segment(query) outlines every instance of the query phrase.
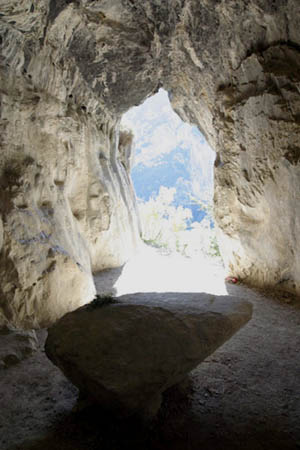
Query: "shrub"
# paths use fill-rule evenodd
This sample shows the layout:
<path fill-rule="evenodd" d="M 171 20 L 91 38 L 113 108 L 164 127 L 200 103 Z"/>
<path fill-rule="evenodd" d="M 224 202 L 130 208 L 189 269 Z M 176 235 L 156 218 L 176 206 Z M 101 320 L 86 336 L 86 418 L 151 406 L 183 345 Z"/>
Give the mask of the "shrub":
<path fill-rule="evenodd" d="M 140 201 L 139 206 L 140 215 L 142 226 L 142 238 L 144 242 L 151 245 L 165 250 L 170 253 L 177 252 L 183 255 L 191 257 L 200 254 L 212 257 L 219 257 L 220 253 L 213 224 L 212 208 L 209 203 L 199 202 L 199 207 L 206 212 L 206 217 L 199 222 L 191 223 L 192 215 L 192 211 L 188 208 L 181 206 L 174 206 L 174 197 L 176 193 L 176 189 L 162 186 L 159 191 L 158 195 L 146 202 Z"/>

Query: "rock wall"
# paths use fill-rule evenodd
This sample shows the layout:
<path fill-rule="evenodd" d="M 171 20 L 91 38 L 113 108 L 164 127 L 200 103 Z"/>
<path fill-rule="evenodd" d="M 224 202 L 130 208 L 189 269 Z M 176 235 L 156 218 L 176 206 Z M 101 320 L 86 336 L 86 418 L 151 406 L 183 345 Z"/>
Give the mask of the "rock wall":
<path fill-rule="evenodd" d="M 1 159 L 0 165 L 1 203 L 0 322 L 10 321 L 18 326 L 46 326 L 68 311 L 74 309 L 92 299 L 96 293 L 91 272 L 123 264 L 138 245 L 139 233 L 134 193 L 131 183 L 123 144 L 119 145 L 119 114 L 112 114 L 89 86 L 76 62 L 76 52 L 80 50 L 75 40 L 85 32 L 85 22 L 73 3 L 54 20 L 52 3 L 40 2 L 6 2 L 5 16 L 1 18 L 2 53 L 1 80 Z M 82 55 L 87 50 L 83 41 Z"/>
<path fill-rule="evenodd" d="M 0 20 L 0 56 L 1 132 L 0 181 L 1 185 L 0 256 L 0 322 L 10 321 L 19 326 L 45 326 L 67 311 L 87 302 L 94 296 L 93 271 L 122 264 L 138 244 L 139 229 L 134 196 L 129 176 L 130 154 L 125 138 L 119 143 L 119 124 L 122 113 L 163 86 L 168 90 L 174 108 L 183 119 L 197 124 L 217 153 L 215 173 L 215 208 L 224 256 L 231 272 L 256 285 L 278 285 L 300 293 L 299 249 L 300 211 L 298 207 L 300 177 L 299 116 L 300 6 L 298 0 L 235 1 L 227 0 L 153 0 L 146 2 L 139 0 L 2 0 Z"/>
<path fill-rule="evenodd" d="M 220 242 L 224 259 L 230 273 L 253 285 L 278 287 L 300 294 L 299 250 L 300 216 L 299 202 L 300 160 L 300 31 L 300 3 L 295 1 L 257 1 L 248 2 L 218 1 L 220 2 L 187 3 L 184 23 L 177 32 L 175 58 L 169 84 L 181 87 L 172 90 L 173 105 L 184 119 L 193 121 L 199 125 L 216 151 L 215 172 L 215 218 L 219 228 Z M 192 63 L 183 65 L 188 69 L 183 73 L 175 74 L 175 66 L 184 64 L 187 52 Z"/>

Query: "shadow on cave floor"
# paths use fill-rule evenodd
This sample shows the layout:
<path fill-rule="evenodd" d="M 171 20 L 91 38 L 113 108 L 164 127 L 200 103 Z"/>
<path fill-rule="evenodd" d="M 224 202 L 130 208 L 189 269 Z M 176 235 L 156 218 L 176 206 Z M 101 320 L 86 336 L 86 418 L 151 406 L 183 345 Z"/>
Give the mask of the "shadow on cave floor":
<path fill-rule="evenodd" d="M 43 438 L 12 447 L 15 450 L 126 450 L 194 450 L 202 448 L 208 450 L 263 450 L 267 449 L 282 450 L 291 450 L 299 448 L 297 442 L 284 429 L 285 423 L 273 417 L 265 417 L 262 413 L 242 423 L 236 423 L 222 417 L 224 410 L 218 406 L 218 401 L 211 402 L 210 408 L 201 416 L 191 413 L 191 399 L 184 399 L 176 393 L 169 393 L 164 408 L 156 422 L 150 427 L 133 420 L 117 421 L 111 416 L 94 407 L 79 413 L 71 414 L 58 424 L 47 434 Z M 247 406 L 246 413 L 250 414 Z"/>
<path fill-rule="evenodd" d="M 299 358 L 300 338 L 300 310 L 292 304 L 262 295 L 241 285 L 225 285 L 222 271 L 221 288 L 217 288 L 216 272 L 212 278 L 218 291 L 224 288 L 232 295 L 251 302 L 254 308 L 253 319 L 226 343 L 194 370 L 191 375 L 191 387 L 185 397 L 176 388 L 166 393 L 164 405 L 156 422 L 149 428 L 134 420 L 118 421 L 108 414 L 95 407 L 76 412 L 77 390 L 45 356 L 42 342 L 40 351 L 29 359 L 6 371 L 2 371 L 0 378 L 0 450 L 197 450 L 300 450 L 300 362 Z M 162 271 L 176 273 L 180 270 L 183 291 L 192 283 L 189 263 L 177 262 L 166 264 L 165 258 L 152 272 L 146 263 L 147 278 L 159 289 L 159 281 L 152 278 Z M 132 265 L 132 269 L 124 267 L 119 278 L 113 282 L 119 295 L 125 293 L 125 275 L 132 272 L 129 290 L 141 290 L 140 278 Z M 208 286 L 208 280 L 199 265 L 191 276 L 197 278 L 198 289 L 202 292 L 201 286 Z M 110 285 L 118 271 L 114 270 L 110 276 L 99 284 L 102 290 Z M 161 279 L 161 289 L 166 289 L 167 284 L 172 281 L 172 276 L 166 275 Z M 196 290 L 196 282 L 191 288 L 191 292 Z"/>

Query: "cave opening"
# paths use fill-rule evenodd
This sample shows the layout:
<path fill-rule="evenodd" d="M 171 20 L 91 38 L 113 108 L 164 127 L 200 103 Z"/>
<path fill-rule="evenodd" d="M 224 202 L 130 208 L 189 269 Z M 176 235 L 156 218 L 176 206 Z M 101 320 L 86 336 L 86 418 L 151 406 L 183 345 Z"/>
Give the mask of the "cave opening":
<path fill-rule="evenodd" d="M 120 295 L 131 291 L 138 281 L 139 292 L 172 290 L 194 292 L 201 291 L 224 295 L 227 291 L 224 283 L 225 271 L 218 244 L 213 215 L 213 176 L 215 155 L 198 128 L 183 121 L 174 111 L 170 103 L 168 93 L 161 88 L 157 93 L 146 100 L 140 105 L 131 108 L 122 118 L 120 130 L 120 142 L 133 141 L 131 156 L 126 155 L 137 200 L 140 220 L 142 244 L 137 254 L 130 259 L 123 268 L 122 275 L 114 284 L 113 291 Z"/>
<path fill-rule="evenodd" d="M 131 134 L 134 141 L 134 153 L 131 157 L 131 176 L 138 201 L 142 238 L 145 243 L 158 248 L 162 252 L 169 254 L 177 253 L 189 258 L 201 255 L 201 257 L 221 259 L 217 240 L 213 214 L 213 170 L 215 155 L 198 128 L 182 121 L 172 108 L 166 91 L 162 89 L 138 106 L 132 108 L 122 117 L 121 132 Z"/>
<path fill-rule="evenodd" d="M 0 138 L 1 158 L 0 272 L 1 282 L 0 319 L 0 410 L 0 445 L 2 449 L 74 448 L 187 449 L 241 448 L 295 449 L 300 441 L 299 350 L 299 310 L 293 294 L 300 292 L 299 132 L 300 128 L 299 76 L 300 72 L 300 0 L 253 0 L 249 2 L 170 0 L 165 2 L 133 0 L 94 1 L 76 0 L 18 2 L 5 0 L 0 14 L 1 78 Z M 215 217 L 222 237 L 220 241 L 229 274 L 238 278 L 237 285 L 228 284 L 222 308 L 216 299 L 218 278 L 208 264 L 168 264 L 167 255 L 126 265 L 122 274 L 132 273 L 125 288 L 118 279 L 118 295 L 136 292 L 159 302 L 158 319 L 164 302 L 176 292 L 181 307 L 194 290 L 207 292 L 207 321 L 201 316 L 181 320 L 175 311 L 175 318 L 189 330 L 199 322 L 199 334 L 186 337 L 193 345 L 192 350 L 181 348 L 186 340 L 166 332 L 160 340 L 160 321 L 141 322 L 137 316 L 133 327 L 124 327 L 132 342 L 125 341 L 120 319 L 109 327 L 121 333 L 113 345 L 107 338 L 107 325 L 78 320 L 59 335 L 58 344 L 70 343 L 66 373 L 72 370 L 83 383 L 80 410 L 76 409 L 78 391 L 46 357 L 44 343 L 49 326 L 90 301 L 99 293 L 111 288 L 121 266 L 135 248 L 138 227 L 125 162 L 117 151 L 119 118 L 130 106 L 138 104 L 161 84 L 172 91 L 172 105 L 185 121 L 199 124 L 217 153 L 215 172 Z M 177 375 L 182 366 L 181 356 L 190 361 L 209 334 L 228 336 L 243 322 L 243 305 L 249 301 L 255 306 L 252 321 L 231 341 L 207 358 L 192 372 L 193 390 L 186 405 L 173 391 L 174 407 L 169 404 L 147 432 L 140 421 L 130 427 L 91 406 L 90 414 L 81 409 L 88 397 L 86 387 L 91 386 L 91 397 L 104 390 L 112 393 L 111 405 L 115 406 L 117 385 L 130 403 L 135 397 L 143 408 L 146 402 L 139 396 L 149 391 L 146 384 L 134 395 L 128 389 L 131 382 L 151 373 L 148 364 L 154 360 L 158 364 L 149 385 L 166 389 L 166 356 L 156 357 L 156 350 L 175 348 L 170 374 Z M 101 380 L 101 368 L 109 373 L 107 386 L 86 381 L 87 365 L 97 359 L 98 363 L 92 371 Z M 89 335 L 104 331 L 93 348 L 86 339 L 78 346 L 82 326 Z M 111 358 L 122 365 L 107 366 L 104 362 Z M 133 370 L 128 378 L 123 377 L 126 366 Z M 140 372 L 139 359 L 144 357 L 144 372 Z M 263 291 L 253 291 L 243 285 L 257 286 Z M 149 407 L 161 401 L 156 394 Z M 106 282 L 96 275 L 97 271 L 105 274 Z M 152 347 L 145 347 L 143 338 L 148 338 Z M 88 314 L 97 312 L 94 301 Z M 76 370 L 75 359 L 83 363 Z M 137 345 L 136 355 L 128 352 Z M 270 297 L 267 288 L 276 291 Z M 100 356 L 100 344 L 106 345 Z M 91 353 L 79 353 L 82 347 Z M 110 306 L 101 304 L 106 313 Z M 20 331 L 24 327 L 38 330 Z"/>

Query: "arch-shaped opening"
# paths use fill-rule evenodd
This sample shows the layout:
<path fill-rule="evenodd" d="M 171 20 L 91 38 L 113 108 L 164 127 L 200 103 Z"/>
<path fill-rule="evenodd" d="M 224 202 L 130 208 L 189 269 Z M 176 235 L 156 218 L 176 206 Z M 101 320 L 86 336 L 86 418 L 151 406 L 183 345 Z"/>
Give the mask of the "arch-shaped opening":
<path fill-rule="evenodd" d="M 120 133 L 122 148 L 133 141 L 133 151 L 122 152 L 122 163 L 130 172 L 138 202 L 138 209 L 141 226 L 141 236 L 144 243 L 157 251 L 151 251 L 143 247 L 139 249 L 138 257 L 133 257 L 127 264 L 119 280 L 115 282 L 113 290 L 119 294 L 134 291 L 159 291 L 163 290 L 188 292 L 192 291 L 220 293 L 225 293 L 223 264 L 218 245 L 213 215 L 213 173 L 215 154 L 210 147 L 204 137 L 196 127 L 182 121 L 172 108 L 166 91 L 160 88 L 159 92 L 150 97 L 141 104 L 130 109 L 122 117 Z M 151 285 L 149 281 L 149 273 L 151 273 Z M 136 283 L 137 277 L 139 281 L 137 288 Z"/>
<path fill-rule="evenodd" d="M 216 237 L 214 232 L 213 207 L 213 170 L 215 155 L 207 143 L 204 137 L 195 126 L 183 122 L 173 110 L 170 104 L 167 92 L 162 89 L 142 104 L 129 110 L 122 118 L 121 127 L 126 127 L 132 131 L 134 136 L 134 148 L 133 161 L 131 165 L 131 176 L 139 202 L 139 210 L 142 223 L 142 239 L 170 252 L 176 251 L 190 257 L 194 254 L 201 253 L 212 256 L 218 256 Z M 197 240 L 197 233 L 192 233 L 196 228 L 199 232 Z"/>

